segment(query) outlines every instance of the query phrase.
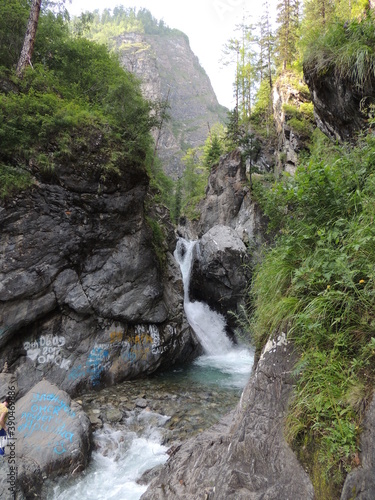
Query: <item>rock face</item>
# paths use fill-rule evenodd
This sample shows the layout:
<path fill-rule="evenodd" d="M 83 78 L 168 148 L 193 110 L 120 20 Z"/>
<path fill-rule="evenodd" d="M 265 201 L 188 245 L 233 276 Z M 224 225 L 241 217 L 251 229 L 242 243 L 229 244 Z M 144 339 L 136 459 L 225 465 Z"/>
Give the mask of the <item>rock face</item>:
<path fill-rule="evenodd" d="M 155 34 L 137 33 L 124 33 L 116 39 L 118 49 L 122 65 L 141 79 L 143 92 L 146 98 L 153 100 L 166 100 L 170 107 L 169 111 L 170 121 L 164 124 L 161 134 L 156 131 L 154 136 L 157 143 L 158 153 L 166 173 L 176 179 L 181 176 L 184 169 L 181 159 L 188 147 L 202 146 L 208 135 L 208 126 L 224 121 L 227 109 L 219 105 L 209 79 L 197 58 L 190 49 L 188 37 L 178 30 L 171 30 L 167 33 Z"/>
<path fill-rule="evenodd" d="M 341 500 L 350 500 L 354 498 L 358 500 L 369 500 L 375 498 L 375 438 L 374 434 L 375 424 L 375 399 L 374 397 L 367 411 L 364 422 L 360 445 L 361 453 L 360 452 L 361 467 L 354 470 L 347 476 L 341 496 Z"/>
<path fill-rule="evenodd" d="M 264 350 L 254 373 L 242 395 L 240 403 L 234 412 L 228 415 L 216 426 L 183 444 L 168 461 L 141 499 L 146 500 L 176 499 L 193 500 L 201 499 L 230 500 L 259 500 L 263 499 L 282 500 L 301 499 L 312 500 L 314 496 L 313 488 L 308 476 L 298 462 L 294 454 L 285 441 L 283 435 L 283 423 L 293 386 L 291 371 L 296 360 L 296 356 L 293 346 L 286 341 L 285 333 L 268 342 Z"/>
<path fill-rule="evenodd" d="M 177 265 L 171 253 L 174 249 L 174 232 L 167 237 L 161 252 L 167 255 L 162 267 L 156 255 L 152 232 L 144 214 L 144 202 L 148 187 L 148 178 L 144 171 L 133 169 L 114 181 L 109 180 L 103 185 L 98 177 L 86 175 L 78 163 L 73 166 L 61 166 L 54 177 L 47 182 L 40 179 L 31 190 L 20 195 L 11 202 L 0 204 L 0 347 L 0 369 L 7 361 L 9 372 L 15 374 L 22 395 L 45 376 L 71 394 L 104 383 L 110 383 L 152 372 L 163 364 L 167 365 L 181 356 L 188 358 L 195 346 L 184 318 L 182 299 L 182 282 Z"/>
<path fill-rule="evenodd" d="M 213 309 L 226 316 L 229 311 L 236 311 L 239 304 L 242 300 L 250 272 L 246 266 L 249 262 L 246 246 L 235 231 L 227 226 L 217 225 L 205 233 L 194 248 L 195 256 L 193 263 L 189 290 L 191 301 L 197 300 L 205 302 Z M 230 325 L 234 322 L 229 320 Z"/>
<path fill-rule="evenodd" d="M 305 66 L 304 69 L 304 76 L 311 93 L 311 97 L 314 104 L 314 113 L 316 122 L 319 128 L 329 137 L 333 140 L 344 141 L 352 141 L 355 137 L 357 133 L 365 128 L 367 124 L 367 116 L 364 109 L 374 102 L 375 96 L 375 82 L 374 78 L 368 83 L 367 88 L 355 85 L 347 79 L 343 78 L 332 71 L 318 73 Z"/>
<path fill-rule="evenodd" d="M 12 473 L 11 467 L 17 467 L 17 482 L 14 491 L 17 487 L 17 497 L 9 494 L 8 498 L 46 498 L 43 494 L 43 481 L 48 478 L 52 479 L 63 474 L 75 474 L 82 471 L 87 465 L 90 455 L 90 445 L 91 429 L 89 419 L 78 404 L 71 402 L 69 395 L 44 379 L 16 403 L 15 407 L 9 406 L 8 427 L 8 432 L 12 434 L 6 449 L 6 456 L 7 460 L 3 460 L 0 470 L 0 483 L 3 491 L 7 491 L 10 484 L 9 478 Z"/>
<path fill-rule="evenodd" d="M 205 198 L 199 205 L 201 216 L 196 228 L 196 232 L 199 238 L 214 226 L 219 225 L 227 226 L 235 230 L 244 242 L 260 245 L 264 239 L 265 219 L 262 215 L 257 204 L 252 199 L 249 186 L 249 182 L 246 175 L 246 167 L 241 160 L 241 154 L 238 149 L 220 158 L 219 164 L 213 167 L 210 174 Z"/>
<path fill-rule="evenodd" d="M 308 134 L 304 133 L 292 126 L 293 123 L 285 105 L 289 106 L 298 110 L 301 103 L 305 103 L 310 101 L 307 88 L 304 93 L 304 82 L 300 81 L 296 81 L 296 76 L 292 73 L 286 71 L 279 76 L 275 82 L 273 90 L 273 108 L 276 130 L 278 137 L 278 142 L 279 160 L 277 170 L 279 171 L 284 170 L 290 174 L 294 175 L 298 162 L 298 157 L 302 150 L 306 150 L 306 139 L 308 139 Z"/>

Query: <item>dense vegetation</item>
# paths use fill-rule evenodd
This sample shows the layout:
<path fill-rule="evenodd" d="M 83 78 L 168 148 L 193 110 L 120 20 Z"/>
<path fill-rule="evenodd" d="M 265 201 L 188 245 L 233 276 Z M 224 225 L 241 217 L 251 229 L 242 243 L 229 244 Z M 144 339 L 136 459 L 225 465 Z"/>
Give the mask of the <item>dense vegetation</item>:
<path fill-rule="evenodd" d="M 0 159 L 1 197 L 5 197 L 15 190 L 26 187 L 32 182 L 32 174 L 52 174 L 59 163 L 71 161 L 77 152 L 91 152 L 99 147 L 100 160 L 95 167 L 100 169 L 103 181 L 109 176 L 120 175 L 124 168 L 144 168 L 151 165 L 153 150 L 150 129 L 157 123 L 158 115 L 151 113 L 152 105 L 143 99 L 139 83 L 132 75 L 121 68 L 115 56 L 110 54 L 105 46 L 94 43 L 80 36 L 72 36 L 69 31 L 66 14 L 44 10 L 40 17 L 32 65 L 27 70 L 21 80 L 16 77 L 14 71 L 22 44 L 29 12 L 28 1 L 18 0 L 14 2 L 0 4 L 1 42 L 0 47 L 0 128 L 1 146 Z M 91 168 L 89 161 L 86 168 Z"/>
<path fill-rule="evenodd" d="M 375 265 L 375 227 L 373 223 L 375 212 L 375 137 L 371 134 L 362 138 L 355 149 L 332 145 L 316 131 L 312 155 L 300 165 L 294 177 L 285 177 L 267 190 L 258 185 L 258 198 L 270 220 L 270 228 L 279 231 L 275 247 L 267 253 L 255 276 L 252 288 L 255 309 L 251 327 L 256 344 L 262 346 L 271 331 L 288 331 L 288 335 L 301 350 L 302 358 L 295 369 L 298 376 L 296 396 L 292 403 L 287 424 L 287 434 L 290 441 L 300 449 L 314 456 L 304 457 L 311 470 L 319 498 L 335 498 L 329 489 L 342 481 L 343 475 L 357 460 L 358 437 L 363 411 L 373 388 L 375 369 L 375 297 L 374 293 Z"/>
<path fill-rule="evenodd" d="M 375 146 L 373 108 L 369 99 L 363 99 L 363 111 L 368 113 L 368 131 L 358 138 L 356 146 L 331 144 L 319 131 L 311 132 L 312 108 L 308 102 L 302 105 L 284 105 L 285 118 L 294 130 L 309 137 L 308 149 L 301 158 L 295 177 L 284 175 L 273 183 L 258 178 L 252 192 L 269 218 L 269 231 L 274 235 L 274 245 L 264 252 L 264 259 L 256 270 L 250 290 L 251 306 L 246 315 L 250 320 L 249 331 L 259 350 L 263 347 L 270 333 L 284 331 L 300 350 L 301 358 L 295 369 L 296 391 L 290 407 L 285 430 L 287 438 L 310 473 L 317 498 L 339 499 L 341 486 L 347 472 L 359 463 L 359 439 L 364 411 L 372 395 L 375 381 L 375 297 L 374 293 L 375 265 L 375 231 L 373 222 L 375 215 Z M 286 41 L 275 36 L 275 77 L 284 79 L 286 74 L 298 74 L 303 65 L 318 74 L 332 73 L 344 78 L 366 96 L 369 91 L 373 92 L 375 59 L 374 54 L 375 18 L 367 2 L 335 2 L 309 0 L 304 2 L 304 16 L 296 23 L 295 10 L 291 12 L 295 29 L 293 41 L 293 57 L 288 57 L 288 46 L 280 47 Z M 264 114 L 267 110 L 267 94 L 262 87 L 270 88 L 265 79 L 258 88 Z M 250 115 L 248 123 L 256 124 Z M 284 9 L 288 3 L 280 2 Z"/>

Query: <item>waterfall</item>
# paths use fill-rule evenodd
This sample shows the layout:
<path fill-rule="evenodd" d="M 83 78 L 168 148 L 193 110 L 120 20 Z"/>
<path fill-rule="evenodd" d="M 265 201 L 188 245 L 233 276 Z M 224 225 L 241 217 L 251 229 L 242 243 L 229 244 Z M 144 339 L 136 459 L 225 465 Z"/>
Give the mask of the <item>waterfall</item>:
<path fill-rule="evenodd" d="M 180 266 L 183 279 L 184 289 L 184 305 L 186 316 L 191 327 L 196 334 L 206 354 L 211 356 L 229 353 L 234 347 L 232 343 L 225 333 L 226 323 L 225 318 L 220 314 L 210 309 L 208 305 L 199 301 L 191 302 L 189 296 L 189 288 L 191 271 L 193 259 L 193 251 L 197 241 L 189 241 L 179 238 L 174 255 Z"/>

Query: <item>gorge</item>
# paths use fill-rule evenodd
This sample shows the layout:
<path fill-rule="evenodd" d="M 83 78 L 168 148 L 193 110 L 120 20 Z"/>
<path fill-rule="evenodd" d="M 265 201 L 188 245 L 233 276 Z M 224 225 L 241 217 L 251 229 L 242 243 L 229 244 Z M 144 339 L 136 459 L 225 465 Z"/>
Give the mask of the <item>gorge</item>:
<path fill-rule="evenodd" d="M 374 293 L 374 204 L 375 144 L 373 108 L 375 63 L 369 48 L 374 40 L 374 21 L 370 1 L 364 12 L 358 9 L 322 19 L 321 32 L 303 58 L 304 77 L 287 53 L 279 65 L 278 78 L 261 67 L 263 76 L 251 115 L 247 117 L 245 93 L 238 92 L 240 108 L 232 112 L 224 137 L 213 133 L 207 145 L 221 144 L 220 155 L 211 155 L 207 187 L 190 221 L 185 212 L 173 225 L 155 165 L 155 131 L 164 125 L 154 106 L 143 98 L 140 84 L 105 48 L 69 31 L 62 17 L 43 11 L 33 64 L 20 79 L 14 72 L 17 53 L 0 48 L 0 396 L 11 395 L 5 460 L 0 463 L 0 494 L 5 498 L 104 498 L 185 499 L 374 499 L 374 383 L 375 378 Z M 17 1 L 18 11 L 0 6 L 1 35 L 21 46 L 28 6 Z M 141 70 L 144 60 L 132 55 L 143 43 L 153 44 L 149 33 L 128 32 L 112 42 L 130 47 L 129 60 Z M 189 45 L 183 33 L 172 33 L 171 53 L 186 54 Z M 20 17 L 19 29 L 11 33 L 4 23 L 10 12 Z M 194 182 L 206 165 L 197 158 Z M 202 94 L 210 95 L 210 83 L 204 78 Z M 163 85 L 152 69 L 146 75 L 155 79 L 156 87 Z M 172 160 L 171 176 L 181 172 Z M 255 349 L 240 345 L 244 337 Z M 307 20 L 318 16 L 306 9 Z"/>

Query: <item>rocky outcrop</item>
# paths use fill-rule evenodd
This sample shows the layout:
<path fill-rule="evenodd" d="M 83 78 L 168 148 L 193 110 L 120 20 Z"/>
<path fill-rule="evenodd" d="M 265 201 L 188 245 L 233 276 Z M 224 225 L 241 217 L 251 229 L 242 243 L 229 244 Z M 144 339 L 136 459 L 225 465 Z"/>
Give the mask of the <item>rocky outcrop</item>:
<path fill-rule="evenodd" d="M 246 166 L 242 160 L 240 151 L 236 150 L 220 158 L 219 163 L 212 168 L 208 181 L 205 197 L 199 205 L 200 219 L 196 227 L 196 233 L 200 237 L 216 225 L 223 225 L 234 229 L 245 243 L 260 244 L 264 241 L 265 225 L 265 219 L 258 206 L 252 198 L 249 185 L 249 181 L 246 174 Z M 183 234 L 183 228 L 179 229 Z"/>
<path fill-rule="evenodd" d="M 286 341 L 286 334 L 282 334 L 270 340 L 264 349 L 255 371 L 243 393 L 236 411 L 228 415 L 216 426 L 183 444 L 171 457 L 143 496 L 142 500 L 180 499 L 189 500 L 207 499 L 224 500 L 258 500 L 267 498 L 271 500 L 314 499 L 314 491 L 308 476 L 285 441 L 283 434 L 283 424 L 294 383 L 291 373 L 297 356 L 292 344 Z"/>
<path fill-rule="evenodd" d="M 374 397 L 367 411 L 363 425 L 363 429 L 361 434 L 360 449 L 360 456 L 361 466 L 351 472 L 347 477 L 342 491 L 341 500 L 350 500 L 354 498 L 358 500 L 369 500 L 375 498 L 375 438 L 374 434 L 375 424 L 375 399 Z"/>
<path fill-rule="evenodd" d="M 310 98 L 307 88 L 303 81 L 292 72 L 284 71 L 277 79 L 273 88 L 273 110 L 276 129 L 278 137 L 278 159 L 277 170 L 279 173 L 283 170 L 293 175 L 298 164 L 298 157 L 301 152 L 307 149 L 306 145 L 313 130 L 313 127 L 299 110 L 301 104 L 309 102 Z"/>
<path fill-rule="evenodd" d="M 152 372 L 162 365 L 168 365 L 180 357 L 188 358 L 195 346 L 183 314 L 182 283 L 178 267 L 172 255 L 175 241 L 173 230 L 159 250 L 151 228 L 162 223 L 162 216 L 156 211 L 146 220 L 144 203 L 148 188 L 148 175 L 141 169 L 127 169 L 122 175 L 103 181 L 100 175 L 80 164 L 89 161 L 83 152 L 74 165 L 60 165 L 51 178 L 37 177 L 33 188 L 0 205 L 0 347 L 0 370 L 7 361 L 9 372 L 15 374 L 22 395 L 44 377 L 71 394 L 104 383 L 112 383 Z M 167 256 L 162 264 L 157 254 Z"/>
<path fill-rule="evenodd" d="M 74 475 L 82 471 L 86 466 L 90 457 L 91 447 L 90 443 L 91 433 L 90 421 L 78 404 L 71 401 L 69 395 L 44 379 L 35 386 L 13 406 L 9 406 L 8 427 L 9 438 L 5 456 L 0 465 L 0 484 L 3 491 L 9 494 L 3 498 L 45 498 L 43 491 L 43 484 L 46 478 L 52 479 L 64 474 Z M 13 484 L 12 478 L 18 478 Z"/>
<path fill-rule="evenodd" d="M 187 36 L 177 30 L 170 30 L 166 32 L 150 34 L 142 33 L 124 33 L 115 39 L 122 66 L 141 78 L 144 97 L 154 101 L 166 101 L 169 106 L 168 113 L 171 119 L 164 123 L 161 133 L 155 131 L 154 136 L 157 143 L 158 155 L 161 160 L 166 173 L 176 179 L 181 176 L 184 166 L 181 159 L 186 153 L 187 148 L 201 146 L 207 138 L 209 132 L 208 125 L 223 122 L 226 116 L 226 108 L 219 105 L 208 76 L 191 50 Z"/>
<path fill-rule="evenodd" d="M 199 205 L 201 216 L 196 228 L 196 232 L 199 237 L 216 225 L 223 225 L 234 229 L 245 244 L 251 247 L 252 251 L 262 246 L 266 239 L 266 228 L 267 222 L 258 205 L 253 199 L 250 189 L 248 177 L 246 173 L 246 166 L 242 160 L 240 151 L 236 150 L 220 158 L 219 164 L 213 167 L 210 174 L 205 197 Z"/>
<path fill-rule="evenodd" d="M 207 303 L 210 307 L 228 318 L 228 326 L 234 326 L 234 321 L 227 311 L 237 311 L 239 305 L 242 301 L 248 280 L 250 276 L 249 267 L 249 258 L 246 247 L 236 232 L 228 226 L 216 225 L 201 237 L 194 248 L 195 256 L 192 267 L 189 291 L 191 301 L 196 300 Z"/>
<path fill-rule="evenodd" d="M 319 73 L 312 68 L 304 66 L 304 78 L 310 90 L 312 100 L 314 104 L 314 117 L 319 128 L 330 138 L 335 141 L 353 141 L 357 134 L 368 125 L 368 116 L 365 110 L 375 102 L 375 80 L 368 82 L 366 88 L 360 85 L 356 85 L 347 78 L 335 73 L 334 69 Z"/>

